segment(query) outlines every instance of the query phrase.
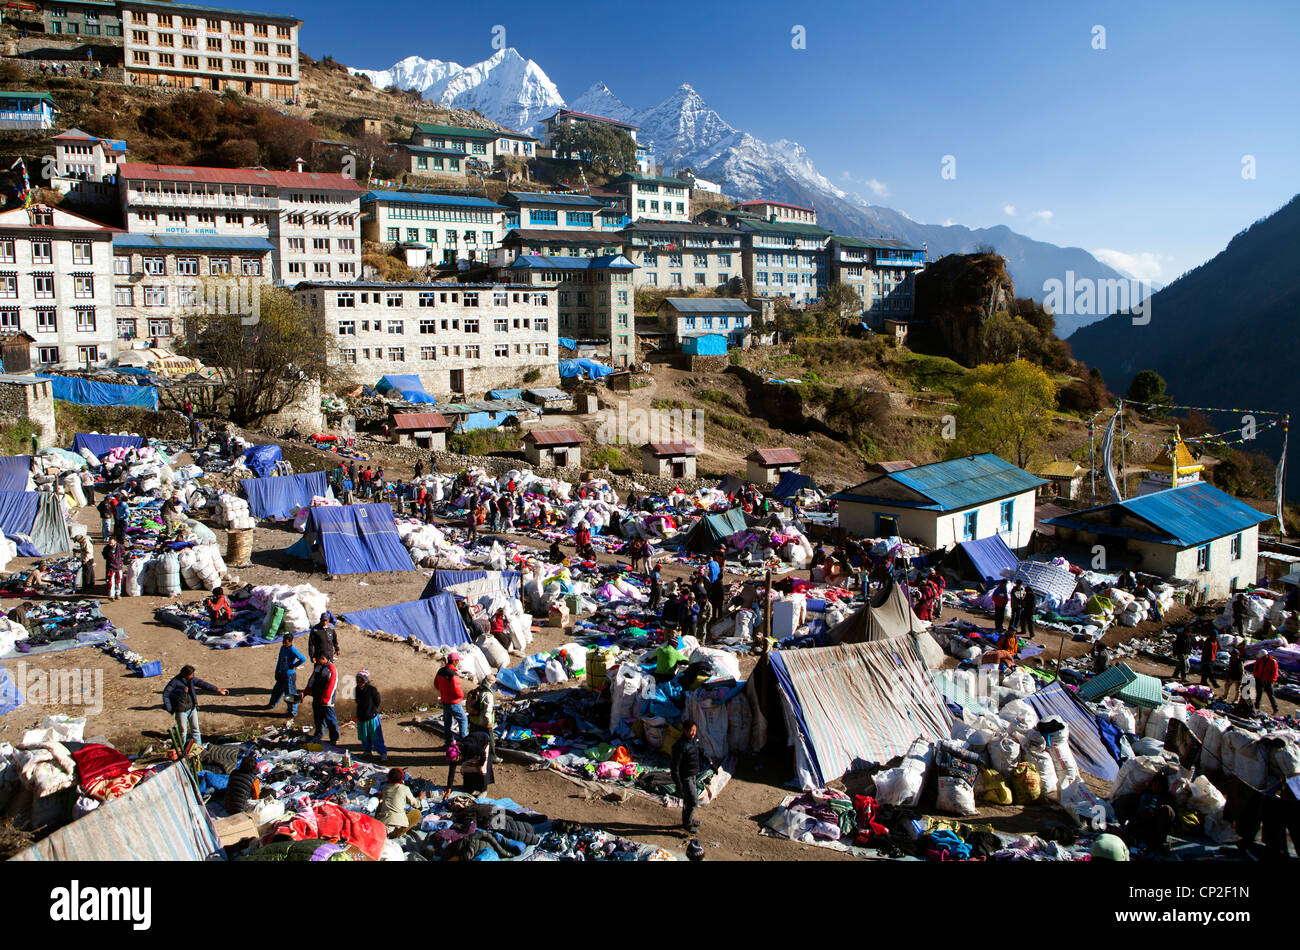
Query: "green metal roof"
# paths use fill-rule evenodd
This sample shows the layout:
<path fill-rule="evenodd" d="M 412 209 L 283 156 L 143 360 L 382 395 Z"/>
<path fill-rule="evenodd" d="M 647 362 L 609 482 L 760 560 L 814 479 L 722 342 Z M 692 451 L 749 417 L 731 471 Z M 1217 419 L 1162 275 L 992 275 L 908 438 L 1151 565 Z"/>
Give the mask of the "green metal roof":
<path fill-rule="evenodd" d="M 864 239 L 833 234 L 830 240 L 847 247 L 856 247 L 872 249 L 898 249 L 919 251 L 923 249 L 902 241 L 883 238 L 876 238 Z"/>
<path fill-rule="evenodd" d="M 626 173 L 608 182 L 612 185 L 629 182 L 663 185 L 690 189 L 690 184 L 679 179 L 647 175 L 639 173 Z"/>
<path fill-rule="evenodd" d="M 417 123 L 416 128 L 419 132 L 427 134 L 437 134 L 489 140 L 500 138 L 509 138 L 533 141 L 538 141 L 531 136 L 507 130 L 495 130 L 443 125 L 430 123 Z"/>
<path fill-rule="evenodd" d="M 801 235 L 825 239 L 832 235 L 831 231 L 815 225 L 787 222 L 772 222 L 760 219 L 756 220 L 742 219 L 739 223 L 743 229 L 772 233 L 783 233 Z"/>

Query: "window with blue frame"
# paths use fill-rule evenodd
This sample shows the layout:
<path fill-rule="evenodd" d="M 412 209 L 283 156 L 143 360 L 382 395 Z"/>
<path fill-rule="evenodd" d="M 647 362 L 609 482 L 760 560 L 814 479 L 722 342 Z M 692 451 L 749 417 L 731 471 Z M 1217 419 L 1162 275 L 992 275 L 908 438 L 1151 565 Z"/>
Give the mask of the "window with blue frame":
<path fill-rule="evenodd" d="M 556 210 L 534 209 L 529 209 L 529 222 L 532 224 L 558 224 L 558 213 Z"/>
<path fill-rule="evenodd" d="M 967 513 L 963 517 L 963 540 L 975 540 L 977 529 L 978 511 L 972 511 Z"/>
<path fill-rule="evenodd" d="M 1006 500 L 1001 503 L 1000 514 L 1000 531 L 1005 532 L 1011 532 L 1013 525 L 1013 516 L 1014 500 Z"/>
<path fill-rule="evenodd" d="M 1197 549 L 1197 569 L 1203 571 L 1209 570 L 1210 566 L 1210 544 L 1205 544 Z"/>
<path fill-rule="evenodd" d="M 1231 547 L 1231 560 L 1235 561 L 1241 559 L 1242 555 L 1243 539 L 1243 534 L 1239 533 L 1232 538 Z"/>
<path fill-rule="evenodd" d="M 593 216 L 591 212 L 571 212 L 566 212 L 566 223 L 570 226 L 578 226 L 591 227 L 593 222 Z"/>

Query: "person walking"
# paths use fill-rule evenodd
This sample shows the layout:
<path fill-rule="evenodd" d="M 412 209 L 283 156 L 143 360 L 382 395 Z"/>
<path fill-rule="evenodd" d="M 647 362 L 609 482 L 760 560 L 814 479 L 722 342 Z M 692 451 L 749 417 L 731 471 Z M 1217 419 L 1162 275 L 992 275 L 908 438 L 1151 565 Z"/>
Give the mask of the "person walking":
<path fill-rule="evenodd" d="M 435 676 L 435 682 L 442 705 L 442 714 L 445 736 L 449 744 L 455 738 L 464 739 L 468 734 L 468 719 L 464 704 L 465 696 L 461 682 L 458 667 L 461 658 L 458 653 L 452 651 L 443 667 L 439 669 Z M 452 721 L 456 722 L 457 730 L 453 738 Z"/>
<path fill-rule="evenodd" d="M 313 698 L 313 718 L 314 726 L 312 738 L 318 741 L 322 739 L 324 729 L 328 727 L 330 745 L 337 745 L 339 738 L 339 728 L 334 704 L 338 680 L 337 669 L 330 659 L 323 656 L 316 656 L 314 663 L 314 670 L 306 685 L 306 690 Z"/>
<path fill-rule="evenodd" d="M 698 729 L 694 720 L 686 719 L 682 725 L 682 734 L 672 747 L 670 773 L 682 804 L 681 829 L 694 833 L 701 825 L 694 817 L 698 804 L 698 777 L 708 763 L 698 738 Z"/>
<path fill-rule="evenodd" d="M 1278 661 L 1269 653 L 1264 651 L 1255 661 L 1252 670 L 1255 680 L 1255 708 L 1258 713 L 1260 708 L 1262 695 L 1268 697 L 1274 715 L 1278 715 L 1278 708 L 1274 692 L 1274 688 L 1279 678 L 1280 672 Z"/>
<path fill-rule="evenodd" d="M 1176 680 L 1183 682 L 1189 677 L 1189 660 L 1193 645 L 1193 639 L 1184 626 L 1176 632 L 1171 650 L 1175 660 L 1175 666 L 1173 675 Z"/>
<path fill-rule="evenodd" d="M 274 676 L 274 685 L 270 699 L 265 708 L 273 709 L 283 697 L 288 703 L 288 716 L 291 720 L 296 717 L 300 697 L 296 687 L 296 669 L 309 661 L 293 646 L 294 634 L 285 634 L 282 638 L 282 645 L 278 653 Z"/>
<path fill-rule="evenodd" d="M 123 576 L 125 561 L 125 548 L 115 537 L 109 537 L 104 550 L 104 556 L 106 572 L 107 592 L 110 600 L 115 601 L 121 596 Z"/>
<path fill-rule="evenodd" d="M 361 670 L 356 675 L 356 723 L 358 739 L 362 746 L 362 755 L 376 754 L 381 762 L 387 762 L 387 751 L 383 736 L 380 716 L 381 700 L 380 693 L 370 680 L 369 670 Z"/>
<path fill-rule="evenodd" d="M 117 505 L 117 500 L 114 495 L 108 494 L 100 501 L 96 507 L 101 520 L 101 528 L 102 538 L 106 543 L 113 532 L 114 524 L 114 515 Z"/>
<path fill-rule="evenodd" d="M 1230 703 L 1238 701 L 1242 698 L 1242 683 L 1244 676 L 1244 661 L 1239 649 L 1233 648 L 1230 652 L 1227 668 L 1224 677 L 1224 690 L 1223 699 Z M 1230 698 L 1235 685 L 1236 699 Z M 1256 695 L 1256 708 L 1258 705 L 1258 689 Z"/>
<path fill-rule="evenodd" d="M 162 704 L 166 712 L 174 716 L 182 748 L 191 741 L 196 745 L 202 745 L 201 729 L 199 724 L 197 690 L 201 689 L 224 696 L 229 694 L 229 690 L 218 687 L 197 677 L 195 667 L 191 665 L 184 665 L 165 687 L 162 694 Z"/>
<path fill-rule="evenodd" d="M 1214 676 L 1213 664 L 1217 657 L 1219 646 L 1216 635 L 1211 628 L 1202 641 L 1200 647 L 1200 661 L 1201 685 L 1208 685 L 1212 688 L 1217 688 L 1218 684 Z"/>

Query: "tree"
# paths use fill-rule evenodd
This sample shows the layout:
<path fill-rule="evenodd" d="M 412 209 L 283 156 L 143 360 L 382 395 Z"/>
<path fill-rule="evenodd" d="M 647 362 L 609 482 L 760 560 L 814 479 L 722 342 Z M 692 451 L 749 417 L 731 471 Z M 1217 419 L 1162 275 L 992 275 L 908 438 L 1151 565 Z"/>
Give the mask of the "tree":
<path fill-rule="evenodd" d="M 257 142 L 246 138 L 233 138 L 222 142 L 218 147 L 217 152 L 219 159 L 229 167 L 238 168 L 252 167 L 258 163 L 261 150 Z"/>
<path fill-rule="evenodd" d="M 1145 369 L 1136 374 L 1130 384 L 1126 398 L 1136 402 L 1149 404 L 1145 409 L 1148 414 L 1157 417 L 1167 416 L 1167 408 L 1172 402 L 1166 391 L 1166 382 L 1156 371 Z"/>
<path fill-rule="evenodd" d="M 824 332 L 843 333 L 849 321 L 857 321 L 864 311 L 864 302 L 856 290 L 849 284 L 838 281 L 830 285 L 823 298 L 818 316 L 819 329 Z"/>
<path fill-rule="evenodd" d="M 246 427 L 293 404 L 311 378 L 324 378 L 328 340 L 313 323 L 309 310 L 295 302 L 287 290 L 262 285 L 257 302 L 256 323 L 252 323 L 248 312 L 197 316 L 197 343 L 185 347 L 186 354 L 195 356 L 214 369 L 231 401 L 231 420 Z"/>
<path fill-rule="evenodd" d="M 980 364 L 968 374 L 961 389 L 956 417 L 958 454 L 994 453 L 1024 468 L 1036 451 L 1050 436 L 1056 399 L 1056 386 L 1042 368 L 1023 358 L 1010 363 L 998 364 Z"/>
<path fill-rule="evenodd" d="M 562 127 L 553 134 L 553 146 L 557 157 L 564 156 L 575 157 L 590 164 L 595 171 L 609 175 L 636 170 L 635 144 L 628 133 L 600 123 L 580 122 Z"/>

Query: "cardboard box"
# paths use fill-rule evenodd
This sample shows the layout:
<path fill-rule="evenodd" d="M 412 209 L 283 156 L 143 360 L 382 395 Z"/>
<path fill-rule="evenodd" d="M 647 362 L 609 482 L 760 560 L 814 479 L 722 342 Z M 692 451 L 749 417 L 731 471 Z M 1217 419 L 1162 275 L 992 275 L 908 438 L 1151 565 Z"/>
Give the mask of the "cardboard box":
<path fill-rule="evenodd" d="M 244 812 L 237 815 L 214 819 L 214 827 L 218 835 L 222 847 L 229 847 L 246 840 L 258 838 L 258 828 L 252 817 Z"/>

